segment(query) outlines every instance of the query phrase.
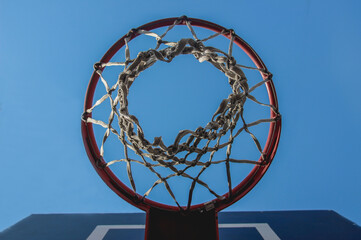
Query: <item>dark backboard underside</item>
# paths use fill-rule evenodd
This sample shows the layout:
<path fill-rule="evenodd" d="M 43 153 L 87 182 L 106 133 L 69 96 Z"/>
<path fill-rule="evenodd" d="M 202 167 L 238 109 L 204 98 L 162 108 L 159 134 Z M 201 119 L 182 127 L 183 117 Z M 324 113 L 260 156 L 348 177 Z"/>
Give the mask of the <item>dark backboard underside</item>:
<path fill-rule="evenodd" d="M 361 239 L 361 228 L 352 222 L 333 211 L 321 210 L 323 211 L 279 211 L 257 212 L 222 212 L 218 214 L 219 220 L 219 230 L 220 240 L 257 239 L 275 240 L 284 239 Z M 77 240 L 82 239 L 93 240 L 132 239 L 136 240 L 144 238 L 145 213 L 118 213 L 116 214 L 34 214 L 22 220 L 16 224 L 0 233 L 0 240 Z"/>

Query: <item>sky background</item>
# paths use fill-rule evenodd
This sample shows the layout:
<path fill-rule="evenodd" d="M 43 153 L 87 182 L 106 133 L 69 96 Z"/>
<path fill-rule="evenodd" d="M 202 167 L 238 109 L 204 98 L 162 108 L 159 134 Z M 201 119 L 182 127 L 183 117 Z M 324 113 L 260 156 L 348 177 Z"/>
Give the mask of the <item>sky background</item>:
<path fill-rule="evenodd" d="M 83 146 L 80 128 L 80 120 L 86 88 L 95 62 L 99 61 L 109 47 L 132 28 L 154 20 L 185 15 L 214 22 L 233 29 L 255 49 L 273 74 L 283 121 L 281 139 L 275 159 L 269 170 L 256 187 L 245 197 L 230 207 L 226 211 L 291 210 L 330 209 L 361 225 L 361 126 L 360 93 L 361 83 L 359 77 L 361 49 L 361 1 L 355 1 L 295 1 L 218 1 L 69 1 L 0 1 L 0 154 L 0 231 L 33 213 L 87 213 L 136 212 L 140 210 L 122 200 L 105 185 L 91 166 Z M 142 89 L 141 82 L 137 85 L 137 93 L 160 111 L 156 114 L 143 117 L 147 129 L 168 133 L 168 129 L 178 129 L 185 121 L 201 119 L 210 115 L 215 110 L 203 111 L 218 105 L 208 104 L 212 96 L 217 95 L 218 86 L 200 92 L 191 66 L 182 72 L 181 62 L 175 62 L 179 67 L 161 66 L 158 73 L 156 67 L 154 75 L 166 80 L 173 74 L 184 80 L 183 85 L 176 81 L 163 81 L 169 85 L 154 86 L 150 80 Z M 197 73 L 199 78 L 212 78 L 208 73 Z M 184 94 L 189 94 L 197 104 L 193 105 Z M 203 70 L 201 64 L 193 66 L 194 71 Z M 165 92 L 170 87 L 174 92 Z"/>

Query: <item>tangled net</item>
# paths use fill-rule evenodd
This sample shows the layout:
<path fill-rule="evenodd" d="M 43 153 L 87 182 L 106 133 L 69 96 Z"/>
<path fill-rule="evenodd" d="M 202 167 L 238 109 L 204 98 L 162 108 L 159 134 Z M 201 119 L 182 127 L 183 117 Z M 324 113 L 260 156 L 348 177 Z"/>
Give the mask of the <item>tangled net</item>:
<path fill-rule="evenodd" d="M 182 20 L 177 20 L 161 35 L 141 29 L 132 29 L 125 39 L 125 62 L 119 62 L 95 63 L 94 68 L 104 86 L 107 93 L 95 102 L 91 108 L 87 109 L 83 116 L 89 116 L 97 106 L 103 103 L 108 98 L 110 102 L 111 110 L 107 123 L 90 117 L 83 117 L 83 121 L 101 126 L 106 129 L 101 143 L 100 152 L 102 158 L 104 154 L 104 145 L 111 133 L 116 135 L 124 147 L 124 158 L 107 162 L 103 167 L 107 167 L 118 162 L 125 162 L 127 166 L 127 173 L 132 189 L 136 193 L 136 187 L 131 168 L 132 164 L 140 164 L 149 169 L 158 178 L 143 196 L 147 197 L 156 186 L 163 183 L 177 206 L 181 207 L 168 183 L 169 179 L 176 176 L 191 179 L 192 183 L 189 191 L 188 208 L 191 204 L 194 188 L 197 183 L 205 188 L 218 199 L 223 198 L 200 179 L 201 174 L 211 165 L 225 163 L 227 173 L 228 187 L 230 195 L 232 189 L 230 169 L 230 163 L 242 163 L 260 165 L 268 163 L 259 141 L 249 128 L 262 123 L 276 122 L 279 113 L 275 106 L 260 102 L 251 94 L 254 90 L 272 79 L 271 74 L 264 69 L 249 67 L 237 64 L 232 55 L 233 44 L 235 33 L 231 30 L 216 33 L 204 39 L 199 40 L 189 20 L 185 21 L 187 26 L 194 38 L 180 39 L 177 43 L 164 40 L 166 34 Z M 222 100 L 218 108 L 206 126 L 191 130 L 183 130 L 178 133 L 173 144 L 168 146 L 163 142 L 162 137 L 155 137 L 153 142 L 147 140 L 138 119 L 128 111 L 128 96 L 131 85 L 141 72 L 150 67 L 157 61 L 170 62 L 178 55 L 192 54 L 199 62 L 208 62 L 225 74 L 231 87 L 232 91 L 226 99 Z M 262 158 L 258 161 L 231 158 L 232 142 L 243 131 L 247 132 L 252 138 Z M 243 115 L 244 105 L 248 99 L 258 104 L 269 108 L 274 112 L 276 117 L 247 123 Z M 139 35 L 144 34 L 155 38 L 157 47 L 139 53 L 135 59 L 130 59 L 130 50 L 128 44 L 133 34 Z M 228 54 L 214 47 L 204 45 L 206 41 L 223 34 L 231 34 Z M 104 68 L 111 66 L 124 66 L 124 70 L 120 74 L 115 84 L 111 87 L 102 75 Z M 269 77 L 250 88 L 242 68 L 254 69 Z M 226 149 L 226 155 L 223 160 L 214 160 L 214 154 L 221 149 Z M 186 171 L 194 166 L 202 166 L 196 177 L 188 175 Z M 164 167 L 170 169 L 173 173 L 164 177 L 157 171 L 155 167 Z M 140 160 L 129 158 L 129 149 L 139 156 Z M 230 136 L 226 142 L 221 142 L 221 138 L 226 135 Z M 209 152 L 208 160 L 201 159 Z M 118 131 L 112 126 L 116 124 L 120 127 Z M 192 159 L 188 158 L 193 152 L 196 156 Z M 184 169 L 178 170 L 178 165 L 183 165 Z M 235 128 L 240 121 L 241 127 Z M 116 93 L 114 99 L 111 93 Z M 201 141 L 203 147 L 199 147 Z"/>

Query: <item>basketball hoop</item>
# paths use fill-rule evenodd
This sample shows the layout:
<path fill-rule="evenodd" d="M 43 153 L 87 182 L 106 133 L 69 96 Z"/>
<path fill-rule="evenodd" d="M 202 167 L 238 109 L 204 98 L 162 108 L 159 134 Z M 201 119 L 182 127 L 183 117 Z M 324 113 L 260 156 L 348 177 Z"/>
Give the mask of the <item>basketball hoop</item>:
<path fill-rule="evenodd" d="M 94 66 L 94 71 L 89 83 L 85 99 L 84 113 L 82 117 L 82 134 L 87 154 L 96 171 L 107 185 L 117 194 L 131 204 L 147 212 L 146 239 L 218 239 L 217 213 L 242 198 L 254 187 L 266 172 L 275 155 L 279 141 L 281 126 L 281 117 L 279 113 L 276 93 L 271 74 L 255 51 L 232 30 L 204 20 L 183 17 L 171 18 L 151 22 L 132 30 L 115 43 Z M 200 62 L 208 62 L 226 75 L 232 92 L 222 101 L 207 125 L 193 130 L 181 130 L 172 144 L 167 146 L 160 136 L 152 141 L 148 140 L 137 117 L 129 113 L 127 96 L 133 83 L 141 72 L 153 66 L 157 61 L 170 62 L 179 55 L 192 55 Z M 218 194 L 199 178 L 211 164 L 225 164 L 228 182 L 228 192 Z M 259 160 L 238 159 L 230 155 L 234 140 L 243 132 L 248 133 L 260 153 Z M 146 193 L 142 194 L 137 193 L 131 166 L 138 163 L 156 175 L 158 179 Z M 167 180 L 175 177 L 186 178 L 192 182 L 188 195 L 188 201 L 186 205 L 179 204 Z M 124 158 L 109 160 L 104 158 L 104 145 L 110 134 L 114 134 L 124 146 Z M 269 109 L 270 117 L 246 123 L 243 110 L 247 100 Z M 155 47 L 139 53 L 136 58 L 131 59 L 129 42 L 141 35 L 146 35 L 155 38 Z M 234 188 L 231 183 L 230 163 L 255 165 L 248 175 Z M 147 198 L 153 189 L 162 183 L 175 202 L 174 206 L 160 203 Z M 196 184 L 208 190 L 215 198 L 200 204 L 192 204 L 193 191 Z M 181 38 L 177 41 L 166 41 L 167 34 L 179 25 L 186 25 L 194 38 Z M 106 100 L 110 102 L 110 114 L 107 122 L 93 118 L 92 112 Z M 109 167 L 120 162 L 126 164 L 130 186 L 125 185 Z M 254 67 L 238 64 L 232 53 L 234 43 L 254 62 Z M 251 130 L 256 124 L 269 124 L 267 140 L 263 147 Z M 115 85 L 110 85 L 102 74 L 107 67 L 123 66 Z M 207 45 L 207 41 L 222 35 L 229 40 L 228 53 Z M 243 69 L 251 69 L 260 73 L 262 80 L 251 86 Z M 268 104 L 258 100 L 251 93 L 261 86 L 265 86 L 268 94 Z M 99 149 L 93 129 L 93 123 L 106 129 Z M 100 81 L 104 86 L 107 93 L 94 102 L 93 100 L 95 91 Z M 214 33 L 200 40 L 194 27 L 198 27 L 210 30 Z M 117 62 L 111 60 L 123 47 L 125 52 L 125 61 Z M 195 176 L 188 175 L 187 170 L 195 166 L 201 167 L 200 172 Z M 159 167 L 167 168 L 173 173 L 163 177 L 155 168 Z M 214 154 L 221 149 L 226 151 L 225 157 L 221 159 L 214 159 Z M 163 34 L 156 33 L 152 30 L 167 27 Z M 140 159 L 134 159 L 129 156 L 128 151 L 133 151 Z M 193 159 L 187 159 L 192 153 L 197 156 Z M 179 169 L 180 164 L 185 167 Z M 229 138 L 222 142 L 225 137 Z"/>

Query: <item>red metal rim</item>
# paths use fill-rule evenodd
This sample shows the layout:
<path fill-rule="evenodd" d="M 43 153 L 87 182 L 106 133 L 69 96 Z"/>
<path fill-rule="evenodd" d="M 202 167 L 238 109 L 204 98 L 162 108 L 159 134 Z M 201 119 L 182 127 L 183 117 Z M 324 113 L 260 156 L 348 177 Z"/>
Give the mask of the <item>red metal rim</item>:
<path fill-rule="evenodd" d="M 93 166 L 99 175 L 108 186 L 118 195 L 131 204 L 145 211 L 153 207 L 173 211 L 180 211 L 178 207 L 159 203 L 148 199 L 143 199 L 141 195 L 137 194 L 120 181 L 112 171 L 107 167 L 103 167 L 106 163 L 100 156 L 100 152 L 95 139 L 92 124 L 82 121 L 81 125 L 83 140 L 87 154 Z M 268 160 L 267 164 L 254 167 L 247 177 L 240 183 L 232 189 L 232 193 L 230 198 L 229 193 L 224 194 L 224 199 L 214 199 L 213 202 L 216 211 L 220 211 L 237 201 L 244 196 L 255 186 L 265 173 L 269 167 L 276 153 L 279 141 L 281 129 L 281 118 L 276 121 L 271 123 L 266 144 L 263 150 Z M 234 42 L 248 55 L 258 68 L 267 69 L 258 54 L 242 39 L 235 34 Z M 213 23 L 199 19 L 189 18 L 183 17 L 183 20 L 177 25 L 185 25 L 186 18 L 193 26 L 201 27 L 219 33 L 228 29 Z M 93 72 L 87 89 L 84 106 L 84 111 L 92 107 L 94 93 L 99 79 L 99 75 Z M 169 18 L 147 23 L 137 29 L 150 30 L 171 25 L 179 18 Z M 125 45 L 124 39 L 128 36 L 125 35 L 115 43 L 105 54 L 101 60 L 102 63 L 110 62 L 111 58 Z M 274 85 L 272 79 L 266 84 L 270 103 L 278 109 L 277 97 Z M 190 206 L 190 212 L 204 208 L 204 203 Z M 224 36 L 230 38 L 229 30 Z M 138 35 L 132 34 L 130 41 Z M 262 78 L 266 79 L 268 75 L 262 74 Z M 276 116 L 271 110 L 271 118 Z M 92 117 L 89 113 L 86 117 Z M 263 161 L 260 157 L 259 161 Z"/>

